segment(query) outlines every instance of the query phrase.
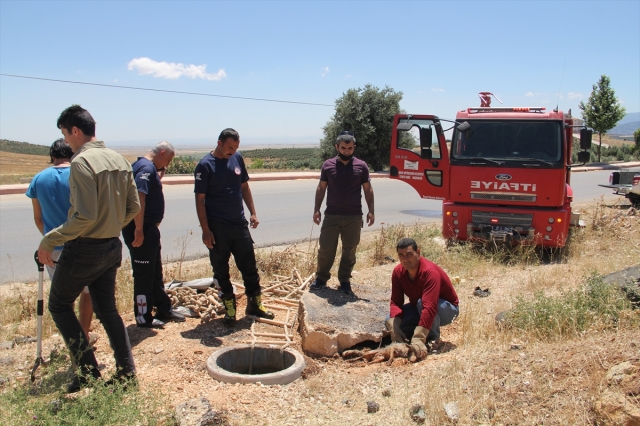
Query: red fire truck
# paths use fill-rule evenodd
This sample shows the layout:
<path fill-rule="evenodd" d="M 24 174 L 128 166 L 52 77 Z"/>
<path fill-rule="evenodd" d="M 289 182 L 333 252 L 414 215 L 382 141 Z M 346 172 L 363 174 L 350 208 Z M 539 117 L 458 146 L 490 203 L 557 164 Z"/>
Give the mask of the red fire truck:
<path fill-rule="evenodd" d="M 465 109 L 457 113 L 450 145 L 446 141 L 441 119 L 433 115 L 398 114 L 394 117 L 389 175 L 394 179 L 400 179 L 414 187 L 423 198 L 443 200 L 443 236 L 448 240 L 472 240 L 512 245 L 520 244 L 559 248 L 566 244 L 570 225 L 579 225 L 579 214 L 572 212 L 571 204 L 573 196 L 570 180 L 573 132 L 573 125 L 570 112 L 566 115 L 556 109 L 550 112 L 540 107 L 490 107 L 490 92 L 481 92 L 482 107 Z M 589 160 L 592 131 L 582 128 L 580 135 L 579 163 L 583 164 Z"/>

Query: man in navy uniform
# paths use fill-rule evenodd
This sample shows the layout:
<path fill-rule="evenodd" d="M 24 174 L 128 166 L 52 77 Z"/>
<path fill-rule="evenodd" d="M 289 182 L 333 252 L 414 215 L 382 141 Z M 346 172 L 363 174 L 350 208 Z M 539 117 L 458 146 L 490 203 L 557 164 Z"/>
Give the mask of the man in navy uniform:
<path fill-rule="evenodd" d="M 245 314 L 270 319 L 274 318 L 273 313 L 267 311 L 261 302 L 261 290 L 253 243 L 248 227 L 256 228 L 259 224 L 250 188 L 248 182 L 249 178 L 242 155 L 237 151 L 240 141 L 239 133 L 228 127 L 221 132 L 215 150 L 206 155 L 195 168 L 195 193 L 196 209 L 202 232 L 202 241 L 209 250 L 210 260 L 214 275 L 222 291 L 222 298 L 225 308 L 224 324 L 234 326 L 236 319 L 236 300 L 229 274 L 229 260 L 232 253 L 243 278 L 247 300 Z M 245 217 L 243 200 L 249 211 L 249 223 Z"/>
<path fill-rule="evenodd" d="M 155 146 L 146 156 L 140 157 L 133 163 L 132 167 L 140 201 L 141 210 L 129 224 L 123 228 L 122 233 L 125 243 L 129 249 L 134 281 L 134 309 L 137 327 L 158 328 L 163 327 L 167 321 L 185 322 L 184 316 L 172 310 L 170 299 L 165 292 L 162 268 L 160 234 L 159 227 L 164 216 L 165 206 L 161 180 L 159 173 L 163 173 L 174 157 L 175 151 L 170 142 L 162 141 Z M 156 310 L 155 318 L 151 312 L 155 306 Z"/>

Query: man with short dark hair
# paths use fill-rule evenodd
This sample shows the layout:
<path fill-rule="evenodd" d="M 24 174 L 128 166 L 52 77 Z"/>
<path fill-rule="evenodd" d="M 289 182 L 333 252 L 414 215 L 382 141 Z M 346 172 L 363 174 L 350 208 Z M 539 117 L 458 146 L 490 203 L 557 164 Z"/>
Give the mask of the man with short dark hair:
<path fill-rule="evenodd" d="M 137 189 L 133 179 L 131 166 L 125 158 L 108 148 L 95 137 L 95 121 L 88 111 L 77 105 L 73 105 L 62 112 L 56 124 L 75 153 L 71 161 L 69 182 L 71 205 L 66 223 L 45 234 L 38 250 L 38 258 L 43 264 L 53 266 L 52 252 L 56 246 L 65 245 L 52 280 L 48 307 L 53 319 L 70 351 L 79 370 L 67 388 L 67 392 L 76 392 L 86 385 L 90 376 L 97 378 L 101 376 L 93 350 L 73 311 L 73 303 L 85 286 L 89 287 L 96 315 L 103 325 L 114 351 L 116 373 L 108 383 L 124 382 L 135 377 L 135 366 L 127 331 L 116 307 L 115 295 L 116 273 L 121 263 L 122 247 L 119 237 L 121 229 L 134 218 L 140 209 Z"/>
<path fill-rule="evenodd" d="M 228 127 L 221 132 L 215 150 L 206 155 L 199 163 L 194 171 L 196 209 L 202 232 L 202 241 L 208 249 L 214 277 L 222 291 L 222 298 L 225 308 L 225 315 L 223 322 L 227 325 L 234 325 L 236 321 L 236 299 L 229 275 L 229 260 L 232 253 L 244 281 L 247 303 L 245 314 L 270 319 L 274 318 L 274 314 L 266 310 L 261 301 L 260 277 L 258 272 L 253 244 L 243 206 L 243 200 L 250 213 L 249 223 L 252 229 L 259 225 L 250 188 L 248 182 L 249 178 L 242 155 L 237 151 L 240 143 L 239 133 Z"/>
<path fill-rule="evenodd" d="M 35 224 L 42 235 L 66 222 L 70 206 L 70 192 L 69 183 L 70 161 L 73 154 L 70 146 L 62 139 L 58 139 L 50 146 L 50 161 L 53 166 L 46 169 L 34 176 L 26 193 L 26 197 L 31 197 Z M 86 335 L 92 340 L 97 340 L 97 335 L 90 336 L 90 329 L 93 313 L 92 302 L 88 287 L 85 287 L 80 295 L 79 308 L 79 321 Z M 52 254 L 52 260 L 56 263 L 62 252 L 63 246 L 54 247 Z M 55 266 L 45 265 L 50 279 L 52 279 L 55 271 Z"/>
<path fill-rule="evenodd" d="M 447 274 L 438 266 L 420 255 L 420 251 L 414 239 L 404 238 L 397 243 L 397 248 L 400 264 L 395 267 L 392 274 L 392 286 L 389 317 L 386 322 L 386 327 L 391 333 L 392 342 L 403 343 L 405 338 L 411 339 L 411 346 L 416 355 L 417 359 L 424 359 L 428 353 L 427 344 L 440 344 L 440 327 L 450 324 L 459 314 L 459 301 L 455 290 Z M 405 295 L 409 298 L 409 303 L 404 303 Z"/>
<path fill-rule="evenodd" d="M 316 290 L 324 289 L 331 276 L 330 271 L 334 263 L 339 237 L 342 243 L 342 253 L 338 272 L 339 290 L 347 294 L 351 294 L 351 274 L 356 262 L 356 252 L 363 224 L 362 217 L 361 188 L 363 190 L 368 207 L 366 219 L 369 227 L 375 222 L 374 207 L 374 197 L 367 164 L 354 156 L 356 138 L 350 131 L 343 131 L 338 136 L 335 146 L 338 155 L 324 162 L 321 170 L 320 181 L 316 190 L 313 220 L 315 224 L 320 225 L 322 217 L 320 210 L 325 194 L 328 190 L 325 214 L 320 233 L 316 277 L 310 288 Z"/>
<path fill-rule="evenodd" d="M 165 204 L 160 174 L 171 162 L 175 154 L 173 146 L 169 142 L 161 141 L 147 155 L 140 157 L 132 164 L 132 168 L 140 202 L 141 210 L 129 224 L 122 229 L 122 236 L 130 252 L 134 283 L 134 310 L 137 327 L 158 328 L 163 327 L 167 321 L 185 322 L 184 316 L 174 311 L 171 306 L 171 301 L 165 292 L 162 267 L 160 235 L 159 226 L 164 216 Z M 154 306 L 156 310 L 155 318 L 152 312 Z"/>

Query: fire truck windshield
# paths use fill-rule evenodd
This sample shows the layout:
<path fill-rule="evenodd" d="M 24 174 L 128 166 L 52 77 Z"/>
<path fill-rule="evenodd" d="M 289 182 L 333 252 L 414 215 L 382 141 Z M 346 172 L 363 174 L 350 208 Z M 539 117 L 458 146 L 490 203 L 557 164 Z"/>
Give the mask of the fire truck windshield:
<path fill-rule="evenodd" d="M 454 130 L 451 152 L 451 163 L 465 164 L 482 160 L 499 160 L 509 167 L 518 166 L 513 163 L 521 163 L 525 166 L 560 166 L 562 158 L 562 143 L 561 122 L 547 121 L 484 120 L 467 120 L 471 127 L 464 131 Z"/>

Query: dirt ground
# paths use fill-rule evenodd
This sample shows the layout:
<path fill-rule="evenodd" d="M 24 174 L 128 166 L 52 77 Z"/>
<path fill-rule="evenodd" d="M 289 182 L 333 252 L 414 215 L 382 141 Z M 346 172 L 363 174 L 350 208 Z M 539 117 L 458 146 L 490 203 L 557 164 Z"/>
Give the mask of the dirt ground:
<path fill-rule="evenodd" d="M 518 286 L 515 276 L 492 280 L 462 279 L 457 288 L 461 303 L 461 318 L 443 330 L 444 348 L 416 364 L 396 362 L 392 365 L 378 364 L 350 363 L 338 358 L 305 358 L 307 364 L 301 379 L 285 386 L 235 385 L 220 383 L 210 377 L 206 368 L 207 357 L 218 348 L 241 343 L 250 336 L 251 321 L 241 319 L 234 328 L 226 328 L 219 318 L 203 325 L 199 319 L 188 318 L 185 323 L 169 323 L 163 330 L 138 329 L 131 312 L 123 312 L 132 345 L 141 386 L 157 389 L 167 395 L 174 406 L 191 398 L 206 397 L 215 409 L 223 411 L 230 424 L 317 425 L 351 425 L 355 424 L 390 425 L 411 424 L 409 410 L 415 404 L 426 405 L 427 424 L 450 424 L 443 406 L 454 401 L 460 412 L 460 424 L 592 424 L 591 406 L 605 385 L 604 376 L 610 366 L 625 360 L 640 361 L 640 334 L 637 329 L 602 333 L 589 333 L 564 341 L 542 342 L 513 341 L 513 336 L 495 330 L 492 319 L 504 306 L 504 301 Z M 27 380 L 35 349 L 34 342 L 1 352 L 3 376 Z M 394 264 L 357 270 L 354 292 L 364 287 L 386 285 Z M 107 336 L 96 320 L 93 329 L 100 337 L 95 347 L 98 360 L 104 365 L 104 375 L 114 368 Z M 45 357 L 55 348 L 64 353 L 61 337 L 54 335 L 44 341 L 43 350 Z M 487 299 L 472 296 L 474 286 L 489 287 L 492 293 Z M 367 404 L 371 400 L 381 405 L 377 413 L 367 414 Z M 564 265 L 546 265 L 548 275 L 556 273 Z M 240 297 L 238 305 L 239 319 L 244 311 L 245 297 Z M 282 332 L 280 328 L 261 324 L 262 331 Z M 295 333 L 293 348 L 301 351 L 299 334 Z M 517 271 L 520 278 L 535 271 Z M 276 319 L 283 320 L 281 310 Z"/>

